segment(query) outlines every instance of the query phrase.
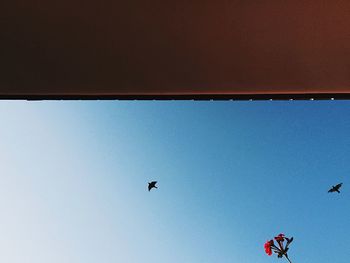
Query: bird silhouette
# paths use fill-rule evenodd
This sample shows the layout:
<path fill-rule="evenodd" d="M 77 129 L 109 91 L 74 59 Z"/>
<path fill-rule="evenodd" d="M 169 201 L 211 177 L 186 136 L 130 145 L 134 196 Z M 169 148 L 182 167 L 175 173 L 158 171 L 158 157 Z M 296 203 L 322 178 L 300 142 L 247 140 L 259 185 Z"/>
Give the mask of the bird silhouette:
<path fill-rule="evenodd" d="M 157 182 L 157 181 L 151 181 L 153 182 L 149 182 L 148 185 L 148 191 L 149 191 L 153 188 L 157 188 L 156 184 Z"/>
<path fill-rule="evenodd" d="M 332 188 L 327 192 L 329 193 L 336 192 L 340 193 L 340 191 L 339 190 L 342 185 L 342 183 L 337 184 L 336 186 L 332 186 Z"/>

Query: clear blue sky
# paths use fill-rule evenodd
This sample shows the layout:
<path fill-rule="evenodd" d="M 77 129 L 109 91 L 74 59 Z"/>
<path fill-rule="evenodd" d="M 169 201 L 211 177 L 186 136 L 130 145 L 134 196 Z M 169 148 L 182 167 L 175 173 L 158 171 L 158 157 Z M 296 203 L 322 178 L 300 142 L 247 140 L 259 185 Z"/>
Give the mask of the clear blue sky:
<path fill-rule="evenodd" d="M 0 262 L 13 263 L 97 263 L 213 263 L 261 263 L 286 261 L 265 255 L 263 246 L 265 241 L 282 232 L 295 239 L 290 248 L 290 257 L 293 263 L 325 262 L 350 263 L 350 244 L 348 240 L 350 231 L 350 101 L 248 101 L 244 102 L 144 101 L 49 101 L 40 102 L 0 101 Z M 343 181 L 342 194 L 327 194 L 328 187 Z M 159 188 L 147 192 L 147 181 L 157 180 Z"/>

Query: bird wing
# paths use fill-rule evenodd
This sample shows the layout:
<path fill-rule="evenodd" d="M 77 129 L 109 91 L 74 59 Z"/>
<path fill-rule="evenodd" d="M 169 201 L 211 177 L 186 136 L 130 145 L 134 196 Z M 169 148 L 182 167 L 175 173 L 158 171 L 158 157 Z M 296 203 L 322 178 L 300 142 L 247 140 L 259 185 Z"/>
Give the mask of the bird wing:
<path fill-rule="evenodd" d="M 342 185 L 342 183 L 340 183 L 336 185 L 335 188 L 338 190 Z"/>
<path fill-rule="evenodd" d="M 149 183 L 148 188 L 149 192 L 152 188 L 157 187 L 155 186 L 157 182 L 158 181 L 153 181 Z"/>
<path fill-rule="evenodd" d="M 334 192 L 335 191 L 334 188 L 330 188 L 332 189 L 328 190 L 328 193 Z"/>

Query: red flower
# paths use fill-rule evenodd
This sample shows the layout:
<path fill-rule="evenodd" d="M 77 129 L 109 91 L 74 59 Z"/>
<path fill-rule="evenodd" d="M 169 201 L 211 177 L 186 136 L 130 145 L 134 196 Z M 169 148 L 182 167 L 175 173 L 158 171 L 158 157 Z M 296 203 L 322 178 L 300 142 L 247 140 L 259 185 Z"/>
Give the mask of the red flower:
<path fill-rule="evenodd" d="M 267 255 L 271 256 L 272 254 L 271 246 L 273 245 L 273 240 L 269 240 L 271 241 L 267 241 L 264 245 L 265 251 Z"/>
<path fill-rule="evenodd" d="M 287 253 L 289 249 L 289 247 L 288 247 L 293 240 L 293 237 L 289 238 L 285 237 L 286 236 L 282 233 L 280 233 L 280 234 L 264 244 L 265 251 L 267 255 L 271 256 L 273 252 L 277 254 L 278 258 L 282 258 L 285 257 L 288 262 L 291 263 Z M 275 245 L 274 240 L 276 240 L 277 244 L 278 245 Z M 284 242 L 286 239 L 287 243 L 285 245 Z"/>
<path fill-rule="evenodd" d="M 284 236 L 286 236 L 282 233 L 280 234 L 279 235 L 275 237 L 275 239 L 278 243 L 280 241 L 283 242 L 284 240 Z"/>

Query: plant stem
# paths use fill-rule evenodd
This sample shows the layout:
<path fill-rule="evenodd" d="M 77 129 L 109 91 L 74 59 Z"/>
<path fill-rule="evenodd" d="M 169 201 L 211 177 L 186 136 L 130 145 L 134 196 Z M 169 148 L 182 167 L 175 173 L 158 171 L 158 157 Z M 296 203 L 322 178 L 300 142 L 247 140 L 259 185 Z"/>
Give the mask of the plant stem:
<path fill-rule="evenodd" d="M 288 261 L 290 263 L 292 263 L 286 254 L 285 257 Z"/>

